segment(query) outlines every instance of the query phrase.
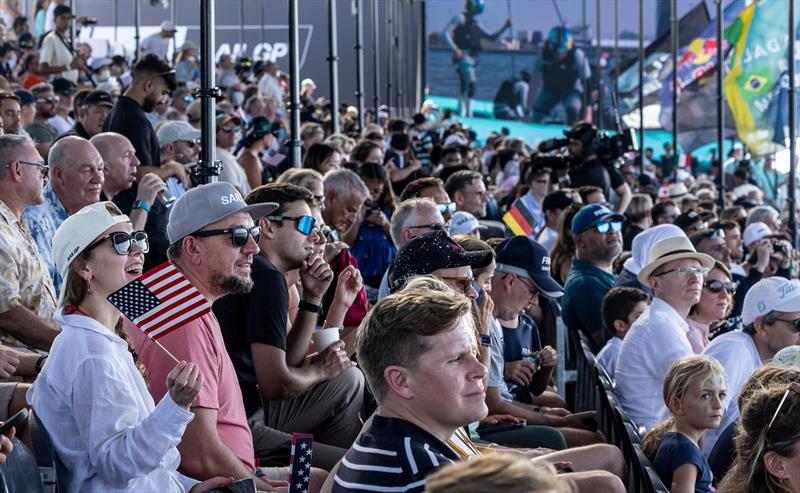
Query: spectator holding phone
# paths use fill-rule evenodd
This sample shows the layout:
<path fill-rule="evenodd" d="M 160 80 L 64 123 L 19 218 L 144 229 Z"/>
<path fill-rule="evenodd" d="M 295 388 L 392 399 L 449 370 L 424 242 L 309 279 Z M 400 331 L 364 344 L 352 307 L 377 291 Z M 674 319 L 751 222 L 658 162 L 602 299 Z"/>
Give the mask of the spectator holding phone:
<path fill-rule="evenodd" d="M 56 319 L 62 329 L 53 344 L 48 361 L 27 397 L 48 431 L 58 458 L 65 466 L 60 474 L 67 491 L 141 491 L 200 492 L 232 483 L 232 478 L 216 478 L 200 483 L 177 472 L 181 458 L 176 447 L 193 416 L 189 409 L 203 384 L 203 377 L 194 364 L 180 361 L 166 377 L 167 394 L 155 405 L 131 353 L 119 311 L 106 300 L 107 296 L 137 278 L 142 272 L 144 256 L 149 246 L 145 232 L 134 231 L 130 221 L 112 202 L 99 202 L 85 207 L 64 221 L 53 238 L 57 266 L 65 282 Z M 0 450 L 7 449 L 4 436 Z"/>

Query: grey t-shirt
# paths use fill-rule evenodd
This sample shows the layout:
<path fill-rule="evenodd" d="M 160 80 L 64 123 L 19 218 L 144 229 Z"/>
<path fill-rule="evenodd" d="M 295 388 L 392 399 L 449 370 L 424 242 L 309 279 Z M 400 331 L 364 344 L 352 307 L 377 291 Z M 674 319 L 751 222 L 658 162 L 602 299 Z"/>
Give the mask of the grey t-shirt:
<path fill-rule="evenodd" d="M 490 326 L 491 348 L 491 355 L 488 382 L 488 387 L 493 388 L 499 388 L 501 396 L 505 401 L 513 401 L 513 396 L 510 392 L 504 378 L 504 338 L 502 328 L 496 318 L 492 317 Z"/>

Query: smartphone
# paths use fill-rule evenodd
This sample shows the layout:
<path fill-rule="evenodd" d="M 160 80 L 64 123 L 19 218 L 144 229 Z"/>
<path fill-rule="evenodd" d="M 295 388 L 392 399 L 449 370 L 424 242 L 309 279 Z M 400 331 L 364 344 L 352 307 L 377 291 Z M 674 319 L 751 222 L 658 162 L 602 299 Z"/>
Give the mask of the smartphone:
<path fill-rule="evenodd" d="M 27 419 L 29 414 L 27 409 L 23 409 L 17 413 L 4 422 L 2 426 L 0 426 L 0 434 L 4 434 L 8 432 L 12 428 L 20 424 Z"/>

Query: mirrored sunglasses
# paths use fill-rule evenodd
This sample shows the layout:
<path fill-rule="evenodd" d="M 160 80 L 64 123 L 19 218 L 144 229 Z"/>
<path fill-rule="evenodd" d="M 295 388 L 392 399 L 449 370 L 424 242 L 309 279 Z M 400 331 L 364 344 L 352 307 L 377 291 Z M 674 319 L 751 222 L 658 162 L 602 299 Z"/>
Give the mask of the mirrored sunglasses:
<path fill-rule="evenodd" d="M 313 231 L 316 220 L 313 216 L 294 216 L 272 215 L 268 215 L 267 219 L 274 221 L 290 220 L 296 222 L 296 230 L 307 236 Z"/>

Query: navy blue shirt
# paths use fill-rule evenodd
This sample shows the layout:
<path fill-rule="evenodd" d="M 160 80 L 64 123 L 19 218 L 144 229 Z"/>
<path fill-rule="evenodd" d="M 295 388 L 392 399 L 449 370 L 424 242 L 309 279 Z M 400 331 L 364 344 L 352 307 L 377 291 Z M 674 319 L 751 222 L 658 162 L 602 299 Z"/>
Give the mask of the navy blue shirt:
<path fill-rule="evenodd" d="M 697 467 L 698 473 L 694 488 L 695 493 L 710 493 L 713 475 L 710 467 L 699 448 L 686 436 L 678 432 L 667 432 L 661 441 L 653 464 L 663 483 L 670 489 L 672 482 L 673 474 L 676 469 L 685 464 L 692 464 Z"/>
<path fill-rule="evenodd" d="M 434 472 L 440 467 L 459 460 L 459 456 L 445 444 L 424 430 L 405 420 L 374 415 L 370 427 L 361 434 L 342 460 L 335 476 L 332 493 L 343 493 L 355 491 L 399 491 L 411 493 L 423 492 L 425 488 L 425 477 Z"/>
<path fill-rule="evenodd" d="M 532 319 L 528 316 L 524 314 L 520 314 L 517 328 L 509 328 L 501 325 L 503 330 L 504 362 L 510 362 L 517 361 L 522 359 L 525 352 L 536 352 L 541 350 L 541 343 L 538 329 Z M 506 380 L 509 390 L 515 398 L 515 400 L 526 403 L 530 403 L 532 399 L 532 395 L 528 389 L 520 386 L 515 382 Z"/>
<path fill-rule="evenodd" d="M 602 318 L 602 303 L 605 295 L 615 284 L 616 276 L 599 268 L 588 262 L 577 258 L 573 260 L 564 288 L 564 294 L 562 302 L 563 319 L 569 330 L 578 330 L 584 333 L 590 340 L 593 352 L 597 353 L 612 336 L 610 330 L 603 325 Z M 594 338 L 594 334 L 598 332 L 602 334 L 602 344 L 598 345 Z"/>

